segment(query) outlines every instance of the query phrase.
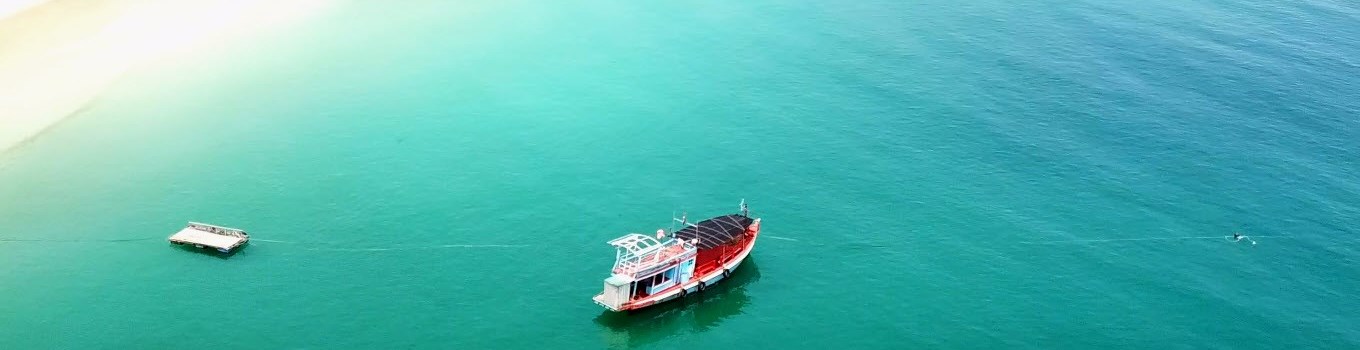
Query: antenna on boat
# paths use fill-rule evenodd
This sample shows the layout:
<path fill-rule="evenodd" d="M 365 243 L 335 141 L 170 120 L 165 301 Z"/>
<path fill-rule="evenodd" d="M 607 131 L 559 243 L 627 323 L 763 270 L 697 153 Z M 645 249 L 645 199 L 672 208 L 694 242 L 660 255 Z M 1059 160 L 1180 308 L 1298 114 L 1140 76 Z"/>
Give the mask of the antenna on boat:
<path fill-rule="evenodd" d="M 672 215 L 672 221 L 670 222 L 669 231 L 670 232 L 673 234 L 675 230 L 674 228 L 675 218 L 675 210 L 673 210 Z"/>
<path fill-rule="evenodd" d="M 741 210 L 743 216 L 745 217 L 749 217 L 749 210 L 744 198 L 741 200 L 740 207 L 740 212 Z"/>
<path fill-rule="evenodd" d="M 682 223 L 681 224 L 681 230 L 682 230 L 687 227 L 693 226 L 697 226 L 688 222 L 687 219 L 687 212 L 682 212 L 682 216 L 678 219 L 674 219 L 673 217 L 673 221 Z"/>

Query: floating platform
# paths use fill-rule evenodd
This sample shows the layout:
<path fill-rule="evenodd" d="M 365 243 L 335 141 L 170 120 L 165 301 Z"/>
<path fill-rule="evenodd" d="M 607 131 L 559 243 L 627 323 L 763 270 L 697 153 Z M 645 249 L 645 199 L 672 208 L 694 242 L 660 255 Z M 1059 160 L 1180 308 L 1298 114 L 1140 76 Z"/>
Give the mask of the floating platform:
<path fill-rule="evenodd" d="M 190 222 L 187 227 L 172 235 L 168 239 L 170 243 L 178 245 L 192 245 L 201 249 L 211 248 L 223 253 L 230 253 L 245 244 L 249 241 L 249 235 L 243 230 L 206 224 Z"/>

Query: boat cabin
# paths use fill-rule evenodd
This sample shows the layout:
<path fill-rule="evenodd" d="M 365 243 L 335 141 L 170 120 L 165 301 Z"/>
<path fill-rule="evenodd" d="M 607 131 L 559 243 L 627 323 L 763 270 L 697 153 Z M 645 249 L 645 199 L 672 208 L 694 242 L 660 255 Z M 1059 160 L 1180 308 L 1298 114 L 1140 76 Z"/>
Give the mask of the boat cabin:
<path fill-rule="evenodd" d="M 666 237 L 661 233 L 661 239 L 639 234 L 631 234 L 609 241 L 616 249 L 616 260 L 610 277 L 605 280 L 603 293 L 595 297 L 595 301 L 601 305 L 613 310 L 622 310 L 623 306 L 634 300 L 646 297 L 686 283 L 694 277 L 695 258 L 698 250 L 693 243 Z"/>

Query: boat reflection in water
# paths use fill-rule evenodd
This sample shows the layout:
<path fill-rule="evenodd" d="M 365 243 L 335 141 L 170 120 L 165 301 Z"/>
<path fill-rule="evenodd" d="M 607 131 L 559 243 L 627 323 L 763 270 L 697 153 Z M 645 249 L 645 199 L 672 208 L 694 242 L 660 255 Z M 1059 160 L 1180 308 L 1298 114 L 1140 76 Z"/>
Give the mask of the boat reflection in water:
<path fill-rule="evenodd" d="M 705 332 L 719 325 L 723 320 L 742 314 L 742 308 L 750 301 L 745 289 L 761 278 L 757 262 L 752 258 L 748 258 L 742 268 L 732 273 L 730 281 L 716 285 L 697 295 L 691 295 L 687 298 L 639 310 L 627 312 L 604 312 L 594 320 L 603 327 L 604 341 L 614 348 L 630 348 L 648 344 L 680 334 Z"/>

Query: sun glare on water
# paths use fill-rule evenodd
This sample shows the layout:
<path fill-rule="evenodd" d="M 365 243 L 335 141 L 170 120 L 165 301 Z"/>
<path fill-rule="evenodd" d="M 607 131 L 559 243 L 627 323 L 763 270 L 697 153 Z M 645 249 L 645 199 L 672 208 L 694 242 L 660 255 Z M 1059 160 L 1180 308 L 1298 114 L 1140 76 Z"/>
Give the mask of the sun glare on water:
<path fill-rule="evenodd" d="M 174 52 L 193 48 L 196 43 L 206 43 L 224 40 L 291 21 L 313 12 L 324 4 L 325 0 L 266 1 L 259 0 L 241 1 L 218 1 L 178 1 L 162 2 L 130 10 L 99 32 L 94 41 L 112 58 L 125 58 L 134 62 L 159 57 Z"/>
<path fill-rule="evenodd" d="M 130 68 L 150 61 L 170 59 L 204 45 L 247 38 L 249 34 L 276 28 L 321 11 L 330 0 L 169 0 L 86 3 L 45 3 L 35 0 L 0 0 L 0 112 L 0 152 L 40 132 L 81 107 Z M 44 12 L 46 6 L 63 6 Z"/>

